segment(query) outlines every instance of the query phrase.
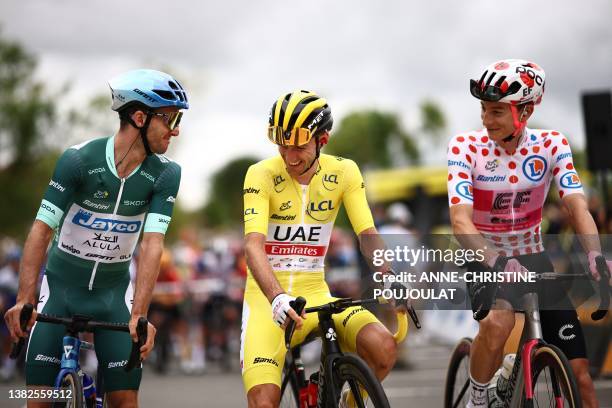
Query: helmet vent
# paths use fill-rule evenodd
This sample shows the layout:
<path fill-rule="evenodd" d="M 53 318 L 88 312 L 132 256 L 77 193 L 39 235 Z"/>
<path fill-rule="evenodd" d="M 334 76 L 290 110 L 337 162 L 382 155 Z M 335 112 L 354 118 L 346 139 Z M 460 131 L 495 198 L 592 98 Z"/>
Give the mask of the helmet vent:
<path fill-rule="evenodd" d="M 174 93 L 169 91 L 163 90 L 153 90 L 154 94 L 155 93 L 164 99 L 169 100 L 175 100 L 177 99 Z"/>

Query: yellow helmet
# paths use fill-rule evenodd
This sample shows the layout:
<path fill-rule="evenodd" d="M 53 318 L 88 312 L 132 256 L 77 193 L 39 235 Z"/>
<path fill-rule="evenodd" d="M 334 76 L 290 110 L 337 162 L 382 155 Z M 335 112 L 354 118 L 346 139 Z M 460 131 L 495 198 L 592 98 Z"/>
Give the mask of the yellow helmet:
<path fill-rule="evenodd" d="M 274 103 L 270 111 L 269 120 L 268 137 L 273 143 L 283 146 L 300 146 L 308 143 L 315 134 L 320 131 L 327 131 L 331 130 L 333 123 L 330 107 L 325 99 L 312 92 L 303 90 L 298 90 L 291 93 L 285 94 L 278 98 Z"/>

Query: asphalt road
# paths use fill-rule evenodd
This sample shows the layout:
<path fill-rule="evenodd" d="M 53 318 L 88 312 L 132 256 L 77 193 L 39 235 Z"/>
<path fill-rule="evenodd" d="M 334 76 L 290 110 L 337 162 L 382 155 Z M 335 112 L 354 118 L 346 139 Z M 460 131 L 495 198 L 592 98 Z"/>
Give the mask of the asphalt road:
<path fill-rule="evenodd" d="M 242 407 L 246 405 L 241 378 L 238 371 L 225 373 L 215 367 L 210 367 L 205 374 L 198 376 L 178 375 L 178 370 L 172 369 L 170 375 L 161 376 L 153 373 L 150 367 L 146 367 L 139 398 L 141 407 L 219 407 Z M 443 346 L 427 345 L 412 349 L 411 356 L 412 366 L 410 370 L 396 370 L 384 381 L 384 387 L 393 407 L 414 407 L 425 408 L 442 406 L 443 385 L 450 352 L 450 348 Z M 7 408 L 24 406 L 24 401 L 12 400 L 8 398 L 10 389 L 23 388 L 23 382 L 15 382 L 0 384 L 0 406 Z M 595 382 L 601 407 L 612 408 L 612 379 L 600 379 Z"/>

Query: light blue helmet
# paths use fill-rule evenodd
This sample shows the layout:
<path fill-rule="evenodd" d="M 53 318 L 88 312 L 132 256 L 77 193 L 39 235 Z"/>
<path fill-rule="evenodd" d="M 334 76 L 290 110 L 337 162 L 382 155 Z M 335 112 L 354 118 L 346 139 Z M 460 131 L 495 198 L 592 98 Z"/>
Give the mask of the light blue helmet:
<path fill-rule="evenodd" d="M 186 92 L 177 80 L 165 73 L 159 71 L 147 69 L 130 70 L 113 78 L 108 83 L 111 89 L 112 97 L 112 110 L 119 111 L 128 106 L 137 103 L 142 104 L 152 109 L 164 107 L 176 107 L 180 109 L 188 109 L 189 105 Z"/>

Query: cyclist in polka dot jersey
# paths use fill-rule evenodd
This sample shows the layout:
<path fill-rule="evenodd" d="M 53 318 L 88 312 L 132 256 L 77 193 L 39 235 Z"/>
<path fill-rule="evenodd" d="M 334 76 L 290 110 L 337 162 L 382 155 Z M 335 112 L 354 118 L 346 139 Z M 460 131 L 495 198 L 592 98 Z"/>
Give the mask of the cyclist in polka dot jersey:
<path fill-rule="evenodd" d="M 525 128 L 523 137 L 513 152 L 506 150 L 488 137 L 486 129 L 457 136 L 450 140 L 448 155 L 448 188 L 450 205 L 467 204 L 473 207 L 473 223 L 480 233 L 494 246 L 499 248 L 498 253 L 505 256 L 515 256 L 543 252 L 540 234 L 540 226 L 542 219 L 542 209 L 551 183 L 553 179 L 561 197 L 583 193 L 582 185 L 573 165 L 571 151 L 566 138 L 560 132 Z"/>
<path fill-rule="evenodd" d="M 503 60 L 489 65 L 479 79 L 470 81 L 470 91 L 481 103 L 482 130 L 462 133 L 451 138 L 448 147 L 448 191 L 450 216 L 454 234 L 465 248 L 484 249 L 484 263 L 471 265 L 469 270 L 490 270 L 511 272 L 530 271 L 552 271 L 553 267 L 543 247 L 540 228 L 543 208 L 552 180 L 588 255 L 590 270 L 596 280 L 600 278 L 595 266 L 595 259 L 602 254 L 595 224 L 588 210 L 580 179 L 573 165 L 571 149 L 565 136 L 557 131 L 526 128 L 527 122 L 544 94 L 545 73 L 537 64 L 523 60 Z M 484 283 L 470 285 L 469 294 L 475 316 L 482 310 L 492 309 L 479 323 L 479 330 L 471 349 L 470 371 L 471 389 L 468 407 L 487 407 L 487 387 L 503 358 L 504 345 L 515 323 L 514 302 L 501 285 Z M 568 300 L 562 310 L 541 310 L 541 323 L 545 340 L 561 348 L 568 358 L 576 376 L 585 408 L 598 406 L 587 360 L 583 333 L 573 306 Z M 497 300 L 491 305 L 492 295 L 497 292 Z"/>

